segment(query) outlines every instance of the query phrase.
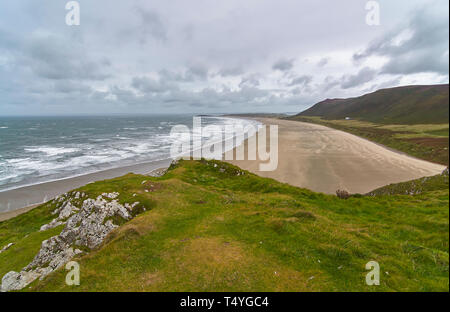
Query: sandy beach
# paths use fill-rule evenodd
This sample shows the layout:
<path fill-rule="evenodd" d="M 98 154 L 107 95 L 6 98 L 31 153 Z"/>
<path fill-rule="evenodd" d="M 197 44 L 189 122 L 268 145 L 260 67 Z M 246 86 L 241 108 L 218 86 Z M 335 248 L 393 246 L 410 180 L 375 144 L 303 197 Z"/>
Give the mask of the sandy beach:
<path fill-rule="evenodd" d="M 441 173 L 445 168 L 444 166 L 417 159 L 392 150 L 351 134 L 319 125 L 301 122 L 267 118 L 255 118 L 266 125 L 278 125 L 279 133 L 279 157 L 277 170 L 264 172 L 259 171 L 259 161 L 239 160 L 230 161 L 231 163 L 264 177 L 272 178 L 282 182 L 319 192 L 334 194 L 337 189 L 344 189 L 352 193 L 365 193 L 382 186 L 392 183 L 396 183 Z"/>
<path fill-rule="evenodd" d="M 51 199 L 56 196 L 89 183 L 97 181 L 121 176 L 131 172 L 138 174 L 147 174 L 156 169 L 168 167 L 172 159 L 164 160 L 149 162 L 101 171 L 89 174 L 59 180 L 55 181 L 37 184 L 0 192 L 0 221 L 7 219 L 16 215 L 27 211 L 39 204 Z"/>
<path fill-rule="evenodd" d="M 344 189 L 352 193 L 365 193 L 385 185 L 438 174 L 445 170 L 444 166 L 420 160 L 389 149 L 351 134 L 314 124 L 270 118 L 253 118 L 264 124 L 269 125 L 278 125 L 279 133 L 278 167 L 273 171 L 259 171 L 260 160 L 234 160 L 229 162 L 264 177 L 272 178 L 282 182 L 319 192 L 334 194 L 337 189 Z M 0 222 L 25 212 L 58 195 L 92 182 L 121 176 L 130 172 L 141 174 L 147 174 L 153 170 L 168 167 L 171 159 L 122 167 L 55 181 L 38 184 L 0 192 Z M 245 155 L 247 155 L 247 145 L 245 142 Z"/>

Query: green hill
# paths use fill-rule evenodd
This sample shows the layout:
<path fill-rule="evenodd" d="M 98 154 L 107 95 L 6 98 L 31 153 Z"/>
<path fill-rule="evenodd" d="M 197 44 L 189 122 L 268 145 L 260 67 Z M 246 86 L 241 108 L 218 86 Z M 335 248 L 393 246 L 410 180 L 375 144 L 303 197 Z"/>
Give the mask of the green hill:
<path fill-rule="evenodd" d="M 372 122 L 386 124 L 436 124 L 449 122 L 449 84 L 441 85 L 415 86 L 408 86 L 383 89 L 358 97 L 346 99 L 327 99 L 298 114 L 297 116 L 319 116 L 325 119 L 343 119 L 347 117 Z"/>
<path fill-rule="evenodd" d="M 424 192 L 447 189 L 449 188 L 449 170 L 447 167 L 441 174 L 429 177 L 424 177 L 406 182 L 398 183 L 387 185 L 372 191 L 366 194 L 370 196 L 393 195 L 415 195 L 420 194 Z"/>
<path fill-rule="evenodd" d="M 114 229 L 98 247 L 87 249 L 72 259 L 80 262 L 81 282 L 79 286 L 68 286 L 64 283 L 67 272 L 62 267 L 42 280 L 38 279 L 23 291 L 449 291 L 449 189 L 442 189 L 424 192 L 418 195 L 368 196 L 353 196 L 345 201 L 334 196 L 316 193 L 255 175 L 228 164 L 216 161 L 182 161 L 171 167 L 165 175 L 159 178 L 130 174 L 115 179 L 93 183 L 76 190 L 89 198 L 95 198 L 104 192 L 119 192 L 118 202 L 129 202 L 135 198 L 140 202 L 138 215 Z M 64 225 L 41 231 L 40 227 L 52 220 L 57 201 L 51 201 L 27 213 L 0 223 L 0 247 L 13 243 L 11 247 L 0 254 L 0 277 L 13 270 L 18 272 L 30 263 L 40 249 L 42 241 L 60 233 Z M 367 286 L 365 264 L 370 261 L 377 261 L 381 266 L 380 286 Z M 71 191 L 75 205 L 79 205 L 78 195 Z"/>

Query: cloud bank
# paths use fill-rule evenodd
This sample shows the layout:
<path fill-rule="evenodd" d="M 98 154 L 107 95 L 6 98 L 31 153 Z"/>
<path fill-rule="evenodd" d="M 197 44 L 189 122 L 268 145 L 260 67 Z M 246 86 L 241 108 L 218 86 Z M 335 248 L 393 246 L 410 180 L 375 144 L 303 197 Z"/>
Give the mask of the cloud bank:
<path fill-rule="evenodd" d="M 410 84 L 448 83 L 449 31 L 448 3 L 444 1 L 380 1 L 381 26 L 365 25 L 365 4 L 358 0 L 349 0 L 344 5 L 335 1 L 296 1 L 250 0 L 245 2 L 234 0 L 214 2 L 195 0 L 158 1 L 80 0 L 81 25 L 68 27 L 65 23 L 65 3 L 48 0 L 39 1 L 25 0 L 20 2 L 5 1 L 0 4 L 0 115 L 46 114 L 171 113 L 282 112 L 298 112 L 325 98 L 354 96 L 379 88 Z"/>

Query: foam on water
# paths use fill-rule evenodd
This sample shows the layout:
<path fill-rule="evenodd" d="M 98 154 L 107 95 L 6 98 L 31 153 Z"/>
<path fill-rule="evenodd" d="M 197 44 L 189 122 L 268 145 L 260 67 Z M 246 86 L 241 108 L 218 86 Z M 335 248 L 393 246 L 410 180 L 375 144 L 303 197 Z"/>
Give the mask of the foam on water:
<path fill-rule="evenodd" d="M 97 171 L 136 163 L 166 159 L 170 158 L 170 146 L 178 139 L 169 135 L 172 127 L 179 124 L 185 125 L 192 129 L 192 114 L 181 116 L 95 117 L 56 117 L 0 118 L 1 125 L 0 140 L 0 191 L 18 187 Z M 244 127 L 258 122 L 248 120 L 220 117 L 202 117 L 202 126 L 215 125 L 219 126 L 215 135 L 221 136 L 225 131 L 225 125 L 240 125 Z M 210 140 L 206 136 L 202 140 Z"/>
<path fill-rule="evenodd" d="M 23 150 L 30 152 L 39 152 L 47 154 L 48 156 L 52 156 L 69 153 L 73 153 L 82 150 L 78 148 L 60 147 L 32 147 L 30 148 L 26 148 Z"/>

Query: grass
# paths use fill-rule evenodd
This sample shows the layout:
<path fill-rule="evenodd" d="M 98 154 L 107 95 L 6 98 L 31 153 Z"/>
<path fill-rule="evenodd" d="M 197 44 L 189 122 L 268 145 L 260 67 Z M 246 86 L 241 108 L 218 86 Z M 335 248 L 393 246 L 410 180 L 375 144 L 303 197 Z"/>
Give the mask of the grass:
<path fill-rule="evenodd" d="M 323 125 L 340 130 L 348 132 L 367 139 L 408 154 L 418 158 L 448 166 L 449 162 L 449 140 L 448 138 L 449 124 L 427 124 L 405 125 L 387 125 L 358 120 L 327 120 L 320 117 L 308 116 L 295 116 L 289 118 L 297 121 L 310 122 Z"/>
<path fill-rule="evenodd" d="M 335 120 L 350 117 L 380 124 L 397 124 L 401 125 L 430 124 L 437 124 L 448 123 L 449 117 L 449 84 L 441 84 L 439 85 L 425 85 L 419 86 L 415 85 L 383 89 L 357 97 L 342 99 L 327 99 L 315 104 L 310 108 L 300 113 L 301 116 L 320 116 L 326 119 Z"/>
<path fill-rule="evenodd" d="M 377 189 L 370 192 L 369 195 L 376 196 L 384 195 L 407 194 L 413 195 L 431 191 L 447 189 L 449 188 L 449 177 L 448 172 L 442 174 L 430 177 L 425 177 L 405 182 L 394 184 L 387 185 Z"/>
<path fill-rule="evenodd" d="M 92 196 L 105 192 L 119 191 L 121 201 L 137 197 L 148 209 L 112 232 L 99 248 L 76 258 L 81 267 L 81 286 L 68 286 L 64 283 L 66 271 L 58 270 L 43 280 L 35 282 L 27 291 L 449 291 L 449 227 L 448 188 L 429 191 L 413 196 L 356 196 L 343 201 L 334 196 L 313 192 L 257 176 L 225 163 L 214 161 L 181 161 L 178 165 L 172 166 L 165 176 L 157 178 L 131 174 L 115 179 L 93 183 L 78 189 Z M 15 242 L 14 246 L 0 255 L 0 273 L 4 274 L 10 270 L 18 270 L 32 260 L 40 245 L 41 240 L 56 233 L 60 229 L 54 229 L 49 232 L 36 232 L 40 226 L 50 220 L 51 205 L 45 204 L 27 213 L 0 223 L 0 245 Z M 365 281 L 365 264 L 372 260 L 378 261 L 381 268 L 381 286 L 366 286 Z"/>

